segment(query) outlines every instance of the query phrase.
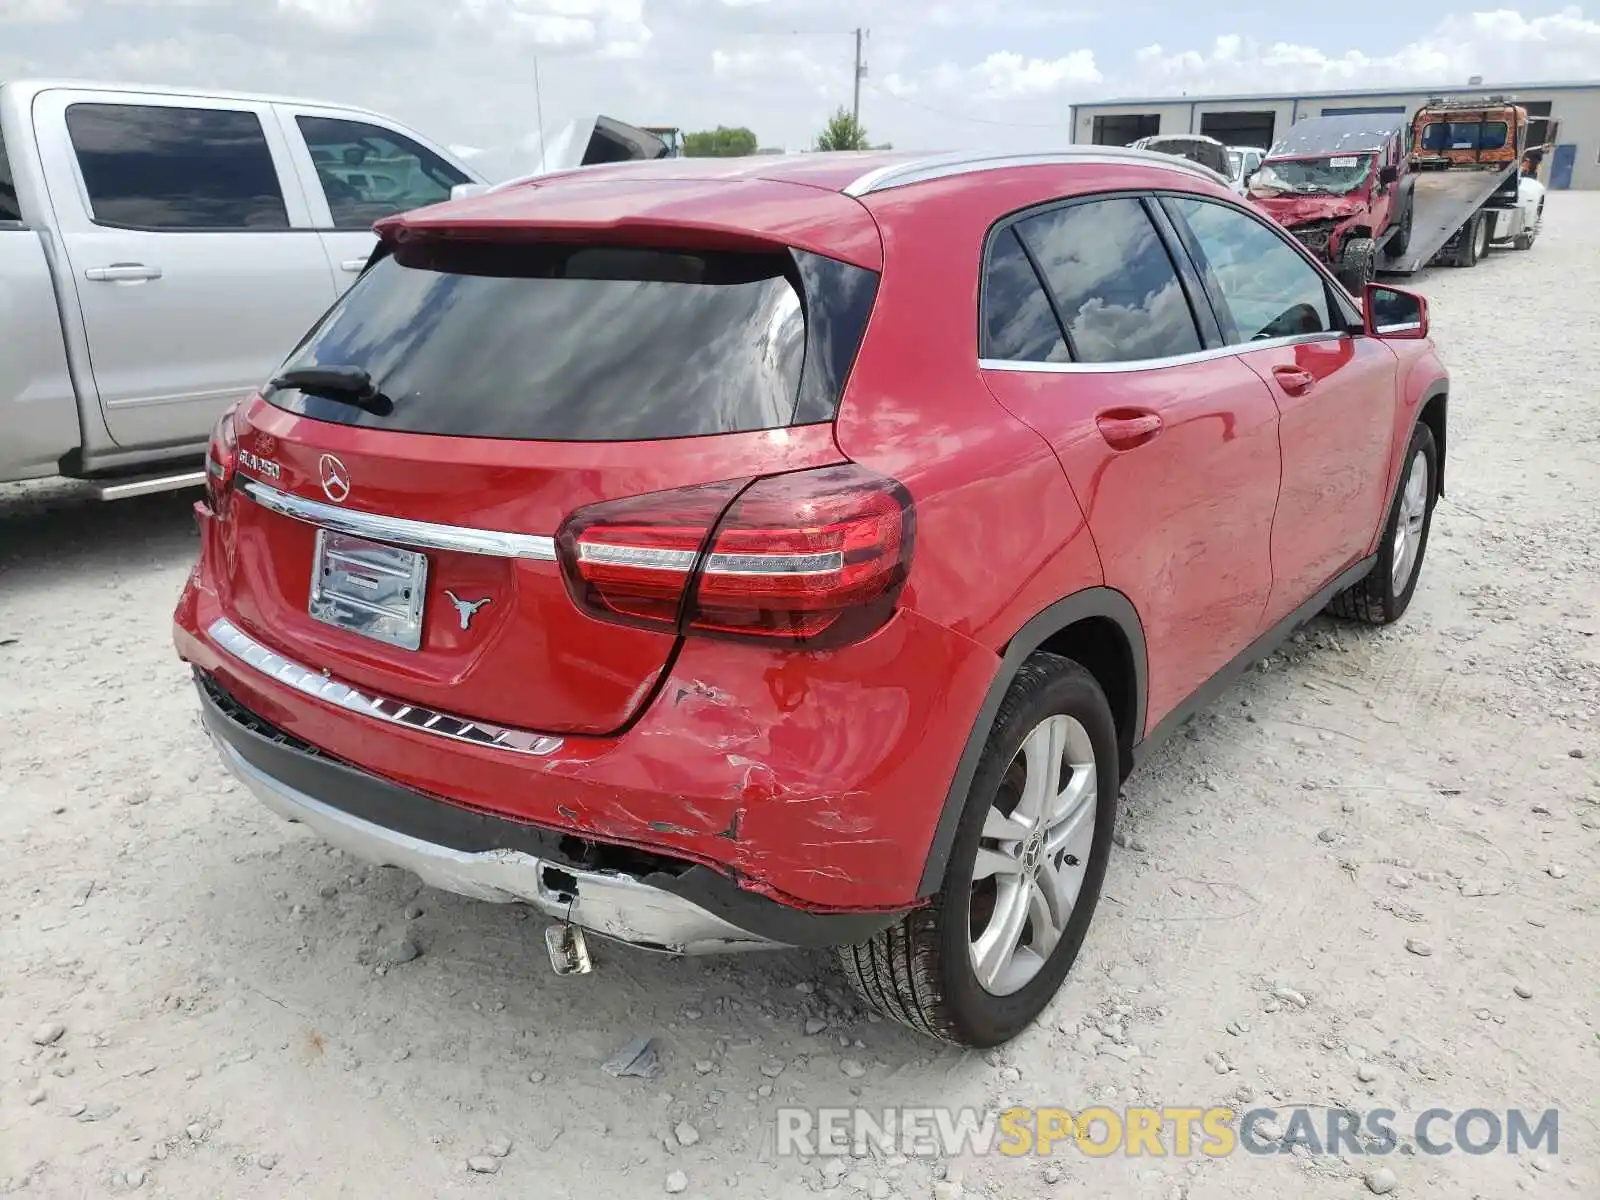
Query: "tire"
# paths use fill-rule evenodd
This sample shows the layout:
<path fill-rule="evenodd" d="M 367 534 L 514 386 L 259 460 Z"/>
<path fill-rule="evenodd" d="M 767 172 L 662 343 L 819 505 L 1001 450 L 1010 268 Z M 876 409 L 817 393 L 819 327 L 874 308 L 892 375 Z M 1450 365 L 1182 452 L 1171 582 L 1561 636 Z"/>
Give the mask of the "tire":
<path fill-rule="evenodd" d="M 1418 421 L 1408 445 L 1401 478 L 1384 529 L 1376 562 L 1368 575 L 1335 597 L 1328 606 L 1329 615 L 1380 626 L 1397 622 L 1409 606 L 1421 573 L 1436 497 L 1438 475 L 1436 442 L 1429 426 Z M 1406 531 L 1404 538 L 1396 538 L 1403 525 Z M 1409 562 L 1403 557 L 1410 550 Z"/>
<path fill-rule="evenodd" d="M 1471 268 L 1487 253 L 1489 229 L 1484 215 L 1480 212 L 1472 217 L 1466 225 L 1453 259 L 1451 265 L 1460 268 Z"/>
<path fill-rule="evenodd" d="M 1347 240 L 1341 248 L 1339 262 L 1335 272 L 1341 283 L 1356 297 L 1360 297 L 1366 285 L 1372 281 L 1375 275 L 1376 242 L 1370 238 L 1358 237 Z"/>
<path fill-rule="evenodd" d="M 1403 255 L 1409 247 L 1414 219 L 1414 199 L 1408 197 L 1403 210 L 1399 228 L 1390 238 L 1385 248 L 1388 255 L 1395 256 Z"/>
<path fill-rule="evenodd" d="M 925 1034 L 961 1045 L 988 1047 L 1008 1041 L 1032 1023 L 1052 1000 L 1077 956 L 1096 907 L 1109 859 L 1120 781 L 1116 733 L 1109 705 L 1095 677 L 1074 661 L 1040 651 L 1025 661 L 1000 707 L 969 790 L 940 891 L 929 902 L 868 941 L 838 949 L 844 973 L 863 1000 L 880 1013 Z M 1058 802 L 1071 806 L 1041 846 L 1032 837 L 1015 843 L 1001 835 L 1026 829 L 1011 816 L 1029 802 L 1022 786 L 1053 758 L 1061 764 Z M 1038 954 L 1047 906 L 1040 882 L 1060 881 L 1057 939 Z M 1005 948 L 1005 913 L 1023 922 L 1009 941 L 1017 947 L 1008 955 L 993 953 L 988 984 L 980 980 L 975 958 L 985 943 Z"/>

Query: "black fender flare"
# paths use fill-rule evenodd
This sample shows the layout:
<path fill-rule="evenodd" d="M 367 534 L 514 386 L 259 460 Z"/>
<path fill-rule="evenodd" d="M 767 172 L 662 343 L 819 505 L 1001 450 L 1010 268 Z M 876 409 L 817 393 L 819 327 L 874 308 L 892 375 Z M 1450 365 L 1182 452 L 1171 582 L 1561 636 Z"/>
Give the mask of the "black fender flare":
<path fill-rule="evenodd" d="M 1009 641 L 977 715 L 948 788 L 928 852 L 918 891 L 919 898 L 934 894 L 941 888 L 951 848 L 967 801 L 969 790 L 1003 699 L 1022 664 L 1053 635 L 1084 619 L 1095 618 L 1108 619 L 1116 624 L 1127 640 L 1132 656 L 1134 697 L 1129 745 L 1123 748 L 1125 754 L 1141 740 L 1145 721 L 1148 675 L 1148 661 L 1142 623 L 1133 604 L 1122 592 L 1100 585 L 1077 592 L 1056 602 L 1032 617 Z M 1124 777 L 1131 766 L 1131 756 L 1120 765 Z"/>
<path fill-rule="evenodd" d="M 1437 400 L 1439 404 L 1440 420 L 1438 428 L 1434 431 L 1436 444 L 1436 499 L 1445 497 L 1446 457 L 1449 383 L 1447 379 L 1439 379 L 1430 384 L 1425 390 L 1418 404 L 1416 421 L 1420 421 L 1425 410 Z M 1415 426 L 1415 420 L 1407 434 L 1407 443 Z M 1385 520 L 1389 511 L 1385 508 Z"/>

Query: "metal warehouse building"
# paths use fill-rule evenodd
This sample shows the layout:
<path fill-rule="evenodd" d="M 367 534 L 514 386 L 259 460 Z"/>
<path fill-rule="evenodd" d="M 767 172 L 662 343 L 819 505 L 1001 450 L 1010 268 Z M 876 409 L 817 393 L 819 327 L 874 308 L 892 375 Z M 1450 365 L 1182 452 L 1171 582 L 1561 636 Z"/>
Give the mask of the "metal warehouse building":
<path fill-rule="evenodd" d="M 1119 100 L 1072 106 L 1072 140 L 1076 143 L 1123 145 L 1154 134 L 1202 133 L 1228 144 L 1267 147 L 1295 121 L 1321 115 L 1391 113 L 1408 117 L 1431 98 L 1500 95 L 1512 98 L 1530 113 L 1530 145 L 1554 143 L 1540 176 L 1552 188 L 1600 189 L 1600 82 L 1488 85 L 1477 81 L 1457 87 L 1437 86 L 1397 91 L 1360 90 L 1299 95 L 1273 94 Z"/>

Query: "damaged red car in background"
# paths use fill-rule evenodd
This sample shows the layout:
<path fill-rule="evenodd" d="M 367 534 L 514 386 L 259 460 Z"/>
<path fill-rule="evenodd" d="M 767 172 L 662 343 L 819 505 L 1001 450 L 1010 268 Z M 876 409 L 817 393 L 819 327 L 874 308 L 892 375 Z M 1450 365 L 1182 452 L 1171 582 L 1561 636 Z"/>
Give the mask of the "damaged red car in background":
<path fill-rule="evenodd" d="M 194 670 L 202 718 L 225 763 L 264 804 L 355 854 L 471 897 L 527 903 L 546 915 L 557 970 L 589 969 L 587 933 L 673 954 L 767 946 L 832 946 L 865 1001 L 915 1030 L 985 1046 L 1019 1033 L 1051 1001 L 1082 945 L 1107 870 L 1120 785 L 1137 760 L 1243 669 L 1323 608 L 1376 625 L 1398 620 L 1415 591 L 1445 462 L 1447 374 L 1433 353 L 1422 299 L 1375 286 L 1360 307 L 1305 252 L 1204 167 L 1135 149 L 1083 147 L 1026 157 L 858 155 L 653 162 L 559 173 L 383 221 L 375 260 L 262 391 L 219 423 L 209 451 L 199 559 L 176 609 L 175 645 Z"/>
<path fill-rule="evenodd" d="M 1373 280 L 1380 253 L 1402 255 L 1410 242 L 1414 218 L 1414 177 L 1408 168 L 1408 127 L 1403 116 L 1363 115 L 1328 115 L 1299 121 L 1271 149 L 1247 188 L 1251 202 L 1285 226 L 1306 248 L 1330 268 L 1352 293 L 1358 295 Z"/>

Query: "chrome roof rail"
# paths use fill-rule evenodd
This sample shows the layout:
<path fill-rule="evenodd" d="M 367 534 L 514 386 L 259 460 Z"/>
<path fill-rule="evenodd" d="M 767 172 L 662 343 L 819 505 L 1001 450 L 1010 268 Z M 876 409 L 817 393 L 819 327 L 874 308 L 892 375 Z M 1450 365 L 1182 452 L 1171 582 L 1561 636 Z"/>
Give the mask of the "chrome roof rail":
<path fill-rule="evenodd" d="M 1226 186 L 1228 181 L 1215 172 L 1190 160 L 1166 154 L 1115 146 L 1084 145 L 1055 151 L 1028 153 L 1002 152 L 962 152 L 932 155 L 879 167 L 860 176 L 843 189 L 844 194 L 857 197 L 894 188 L 958 175 L 1023 166 L 1076 164 L 1097 165 L 1142 165 L 1187 173 Z"/>

